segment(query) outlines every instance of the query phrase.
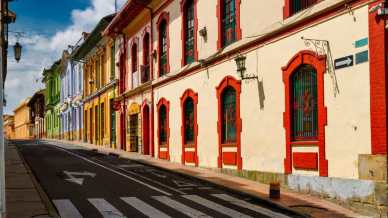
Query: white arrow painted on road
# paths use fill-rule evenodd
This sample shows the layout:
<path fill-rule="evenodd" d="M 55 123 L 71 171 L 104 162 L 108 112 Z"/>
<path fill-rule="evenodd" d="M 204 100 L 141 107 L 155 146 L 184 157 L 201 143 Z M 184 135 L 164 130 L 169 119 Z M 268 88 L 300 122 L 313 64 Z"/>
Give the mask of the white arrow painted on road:
<path fill-rule="evenodd" d="M 74 176 L 88 176 L 93 178 L 97 175 L 95 173 L 87 172 L 76 172 L 62 171 L 70 178 L 65 179 L 65 180 L 79 185 L 83 185 L 84 179 L 85 178 L 78 178 Z"/>
<path fill-rule="evenodd" d="M 149 169 L 151 170 L 147 170 L 147 171 L 160 178 L 166 178 L 167 176 L 163 174 L 163 173 L 153 169 Z"/>
<path fill-rule="evenodd" d="M 179 187 L 196 187 L 197 185 L 184 181 L 180 180 L 173 180 L 174 183 Z"/>

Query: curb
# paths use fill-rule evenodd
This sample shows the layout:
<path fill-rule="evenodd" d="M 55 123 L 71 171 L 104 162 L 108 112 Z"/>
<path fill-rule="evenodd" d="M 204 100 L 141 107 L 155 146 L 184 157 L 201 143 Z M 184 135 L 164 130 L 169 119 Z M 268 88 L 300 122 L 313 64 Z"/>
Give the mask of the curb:
<path fill-rule="evenodd" d="M 38 181 L 34 172 L 29 166 L 27 162 L 22 155 L 19 150 L 19 146 L 15 145 L 14 146 L 18 149 L 16 149 L 20 158 L 28 173 L 44 205 L 45 205 L 48 212 L 48 217 L 55 218 L 60 218 L 60 217 L 57 211 L 46 193 L 43 188 Z M 44 216 L 43 214 L 42 217 Z"/>

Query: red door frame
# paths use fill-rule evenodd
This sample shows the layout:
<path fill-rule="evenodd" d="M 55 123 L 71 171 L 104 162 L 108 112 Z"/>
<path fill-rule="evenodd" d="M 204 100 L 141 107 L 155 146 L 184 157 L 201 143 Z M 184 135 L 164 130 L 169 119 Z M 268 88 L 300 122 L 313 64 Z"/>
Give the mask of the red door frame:
<path fill-rule="evenodd" d="M 187 89 L 183 94 L 180 99 L 181 101 L 181 109 L 182 115 L 181 113 L 182 121 L 181 131 L 182 149 L 182 156 L 181 158 L 182 164 L 189 163 L 194 163 L 196 167 L 197 165 L 198 167 L 198 158 L 197 141 L 198 133 L 197 114 L 198 94 L 196 93 L 191 89 Z M 185 121 L 184 119 L 185 113 L 184 106 L 185 102 L 188 98 L 192 98 L 194 105 L 194 143 L 192 144 L 185 144 L 185 124 L 184 126 Z M 194 152 L 190 151 L 191 152 L 185 152 L 185 147 L 194 147 Z"/>
<path fill-rule="evenodd" d="M 163 159 L 170 160 L 169 149 L 169 139 L 170 135 L 169 118 L 169 100 L 168 102 L 165 98 L 161 98 L 163 99 L 160 99 L 157 105 L 157 110 L 158 110 L 157 114 L 158 120 L 157 134 L 158 140 L 158 157 L 159 159 Z M 167 151 L 162 151 L 160 150 L 161 146 L 160 139 L 160 133 L 159 135 L 160 129 L 160 113 L 159 115 L 160 108 L 163 104 L 166 108 L 166 115 L 167 123 L 166 121 L 167 131 L 167 137 L 166 141 L 167 141 L 165 146 L 167 147 Z"/>
<path fill-rule="evenodd" d="M 120 117 L 120 139 L 121 149 L 125 151 L 127 150 L 126 147 L 126 133 L 125 129 L 126 113 L 126 108 L 125 99 L 124 99 L 121 106 Z"/>
<path fill-rule="evenodd" d="M 147 103 L 148 102 L 144 101 L 142 107 L 142 132 L 143 150 L 143 154 L 148 155 L 150 154 L 151 147 L 150 146 L 150 108 Z"/>
<path fill-rule="evenodd" d="M 286 66 L 282 67 L 283 75 L 283 81 L 285 85 L 285 111 L 283 115 L 283 124 L 286 131 L 286 157 L 284 161 L 285 174 L 292 174 L 293 162 L 292 158 L 302 157 L 307 155 L 300 155 L 296 152 L 294 156 L 291 148 L 299 143 L 297 142 L 293 142 L 291 136 L 292 132 L 291 121 L 291 104 L 290 100 L 291 94 L 291 75 L 303 64 L 309 65 L 315 68 L 317 75 L 317 89 L 318 125 L 318 141 L 303 142 L 304 145 L 316 146 L 317 145 L 319 149 L 318 159 L 319 165 L 319 176 L 328 176 L 328 162 L 325 155 L 325 127 L 327 124 L 327 109 L 324 104 L 324 74 L 326 70 L 326 56 L 316 54 L 314 51 L 304 50 L 298 53 L 290 60 Z M 315 155 L 309 155 L 309 157 L 313 157 Z M 296 162 L 300 162 L 298 159 Z"/>
<path fill-rule="evenodd" d="M 242 120 L 240 116 L 240 102 L 241 86 L 241 82 L 231 76 L 226 76 L 220 83 L 216 88 L 217 97 L 218 101 L 218 120 L 217 125 L 219 154 L 218 155 L 218 167 L 221 168 L 224 164 L 229 165 L 233 165 L 237 166 L 237 170 L 242 170 L 241 143 Z M 228 87 L 232 87 L 236 92 L 236 143 L 222 143 L 222 92 Z M 236 147 L 236 152 L 223 152 L 223 147 Z"/>

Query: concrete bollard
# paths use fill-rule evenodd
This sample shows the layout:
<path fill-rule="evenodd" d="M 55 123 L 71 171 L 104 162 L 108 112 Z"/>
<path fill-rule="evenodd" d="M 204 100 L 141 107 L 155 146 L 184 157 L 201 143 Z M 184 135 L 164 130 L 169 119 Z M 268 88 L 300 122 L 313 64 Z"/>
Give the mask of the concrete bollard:
<path fill-rule="evenodd" d="M 269 188 L 270 189 L 269 192 L 269 198 L 274 199 L 279 199 L 280 197 L 280 183 L 278 182 L 271 182 Z"/>

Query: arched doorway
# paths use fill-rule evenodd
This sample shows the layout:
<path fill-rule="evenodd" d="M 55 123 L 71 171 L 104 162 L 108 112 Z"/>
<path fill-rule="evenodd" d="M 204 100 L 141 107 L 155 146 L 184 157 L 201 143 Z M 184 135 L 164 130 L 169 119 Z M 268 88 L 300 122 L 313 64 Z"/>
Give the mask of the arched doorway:
<path fill-rule="evenodd" d="M 150 154 L 150 143 L 149 137 L 150 133 L 149 128 L 149 107 L 146 103 L 143 107 L 142 112 L 142 132 L 143 150 L 143 154 L 148 155 Z"/>

